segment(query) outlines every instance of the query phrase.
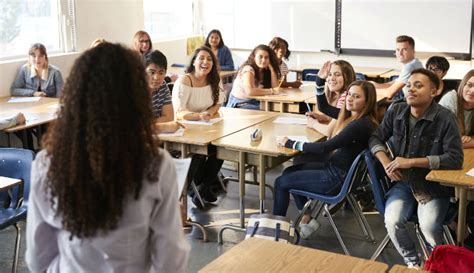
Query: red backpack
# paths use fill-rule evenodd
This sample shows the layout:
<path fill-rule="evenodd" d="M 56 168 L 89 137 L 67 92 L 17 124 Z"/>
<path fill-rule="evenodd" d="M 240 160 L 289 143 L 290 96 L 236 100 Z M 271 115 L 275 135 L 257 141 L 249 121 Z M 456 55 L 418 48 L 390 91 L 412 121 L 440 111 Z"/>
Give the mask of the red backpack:
<path fill-rule="evenodd" d="M 432 253 L 428 259 L 425 264 L 424 270 L 434 273 L 449 273 L 453 272 L 462 273 L 470 273 L 474 272 L 474 252 L 466 248 L 450 245 L 440 245 L 435 247 Z"/>

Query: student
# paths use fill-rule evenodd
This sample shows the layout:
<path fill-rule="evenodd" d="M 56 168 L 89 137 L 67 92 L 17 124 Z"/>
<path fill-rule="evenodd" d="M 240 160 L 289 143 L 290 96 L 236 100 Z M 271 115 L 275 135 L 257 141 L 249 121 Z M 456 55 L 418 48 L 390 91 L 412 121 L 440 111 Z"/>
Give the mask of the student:
<path fill-rule="evenodd" d="M 151 93 L 153 114 L 155 118 L 155 125 L 160 132 L 173 132 L 183 126 L 179 123 L 174 121 L 174 111 L 171 98 L 171 93 L 165 80 L 165 78 L 167 67 L 167 60 L 164 54 L 158 50 L 154 50 L 145 55 L 145 65 L 146 69 L 148 86 Z"/>
<path fill-rule="evenodd" d="M 288 42 L 285 40 L 279 37 L 275 37 L 270 41 L 269 46 L 275 52 L 276 56 L 279 61 L 280 65 L 279 67 L 281 74 L 283 78 L 283 82 L 281 83 L 281 87 L 287 87 L 298 88 L 302 85 L 301 81 L 287 82 L 287 75 L 289 71 L 287 64 L 285 63 L 283 59 L 288 60 L 290 55 L 291 55 L 291 52 L 288 47 Z"/>
<path fill-rule="evenodd" d="M 59 97 L 62 91 L 63 85 L 63 79 L 61 73 L 58 68 L 48 63 L 48 58 L 45 46 L 39 43 L 36 43 L 31 46 L 28 53 L 29 57 L 27 64 L 26 64 L 21 67 L 17 76 L 11 87 L 11 95 L 15 96 Z"/>
<path fill-rule="evenodd" d="M 271 48 L 266 45 L 261 44 L 254 48 L 247 60 L 240 68 L 234 81 L 230 96 L 226 107 L 260 110 L 260 103 L 256 100 L 249 97 L 251 96 L 262 96 L 275 94 L 279 94 L 279 87 L 278 89 L 280 74 L 279 67 L 279 63 L 275 53 Z"/>
<path fill-rule="evenodd" d="M 150 36 L 146 31 L 141 30 L 137 32 L 136 32 L 133 39 L 133 49 L 138 52 L 143 56 L 149 52 L 152 51 L 153 47 L 152 46 L 152 42 Z"/>
<path fill-rule="evenodd" d="M 341 104 L 338 105 L 338 101 L 345 95 L 343 95 L 348 89 L 348 87 L 356 78 L 354 70 L 351 64 L 343 60 L 337 60 L 333 62 L 328 61 L 323 64 L 316 77 L 316 89 L 318 93 L 324 92 L 330 105 L 340 108 Z M 321 112 L 318 105 L 318 112 L 308 112 L 308 126 L 311 127 L 316 120 L 321 123 L 330 123 L 332 114 Z"/>
<path fill-rule="evenodd" d="M 218 67 L 217 59 L 210 48 L 203 46 L 195 50 L 183 76 L 179 77 L 175 84 L 172 96 L 173 106 L 178 120 L 207 121 L 214 117 L 218 116 L 218 112 L 225 98 L 217 67 Z M 216 158 L 215 151 L 211 151 L 208 157 L 194 154 L 188 176 L 194 179 L 195 184 L 199 186 L 199 193 L 207 203 L 215 202 L 217 198 L 211 190 L 214 185 L 218 184 L 217 175 L 222 165 L 223 161 Z M 197 207 L 201 208 L 201 203 L 197 200 L 197 196 L 191 191 L 192 201 Z"/>
<path fill-rule="evenodd" d="M 404 97 L 404 93 L 408 92 L 406 85 L 412 71 L 419 68 L 423 68 L 422 64 L 419 60 L 415 58 L 415 42 L 413 38 L 405 35 L 401 35 L 396 38 L 396 47 L 395 54 L 399 62 L 401 62 L 403 66 L 400 74 L 397 80 L 392 81 L 387 83 L 377 83 L 373 82 L 377 89 L 385 89 L 383 95 L 390 99 L 401 99 Z"/>
<path fill-rule="evenodd" d="M 209 32 L 205 42 L 205 46 L 210 47 L 217 58 L 219 62 L 220 68 L 223 71 L 230 71 L 234 70 L 234 64 L 231 52 L 227 46 L 225 45 L 220 31 L 216 29 L 214 29 Z"/>
<path fill-rule="evenodd" d="M 346 100 L 341 110 L 327 104 L 325 93 L 320 90 L 317 94 L 317 100 L 331 108 L 332 118 L 337 118 L 336 124 L 330 134 L 330 138 L 326 141 L 313 143 L 294 141 L 285 137 L 276 141 L 278 145 L 316 155 L 325 155 L 331 153 L 327 160 L 319 162 L 311 162 L 292 166 L 285 169 L 282 175 L 275 180 L 275 195 L 273 213 L 285 217 L 289 203 L 289 190 L 293 189 L 310 191 L 315 193 L 328 194 L 336 194 L 340 189 L 347 173 L 354 160 L 361 151 L 367 148 L 368 140 L 377 125 L 376 116 L 376 90 L 371 83 L 364 81 L 355 81 L 350 85 Z M 305 215 L 301 222 L 301 236 L 306 238 L 317 229 L 318 224 L 314 219 L 310 221 L 310 215 Z M 306 201 L 304 197 L 294 197 L 298 209 L 302 209 Z"/>
<path fill-rule="evenodd" d="M 447 73 L 450 67 L 450 65 L 448 61 L 445 57 L 439 56 L 431 56 L 427 61 L 425 65 L 426 69 L 427 69 L 433 72 L 437 75 L 440 80 L 440 85 L 435 98 L 434 99 L 435 101 L 439 103 L 439 102 L 444 95 L 449 91 L 457 89 L 457 85 L 456 87 L 452 85 L 446 83 L 443 79 Z"/>
<path fill-rule="evenodd" d="M 14 116 L 9 118 L 0 118 L 0 130 L 2 130 L 15 126 L 19 124 L 22 124 L 26 122 L 25 116 L 20 112 Z"/>
<path fill-rule="evenodd" d="M 424 69 L 417 69 L 412 72 L 407 85 L 406 102 L 397 103 L 387 111 L 381 125 L 374 133 L 369 142 L 370 150 L 382 164 L 388 176 L 395 183 L 387 194 L 386 210 L 384 215 L 386 228 L 392 241 L 405 262 L 410 267 L 419 267 L 420 263 L 415 246 L 408 233 L 406 223 L 413 213 L 417 213 L 419 224 L 425 239 L 430 247 L 441 244 L 443 239 L 443 224 L 452 194 L 452 188 L 444 186 L 434 182 L 427 182 L 425 177 L 432 169 L 461 169 L 463 162 L 463 155 L 460 132 L 454 115 L 447 109 L 433 101 L 439 86 L 439 78 L 431 71 Z M 393 158 L 390 158 L 385 142 L 392 138 L 392 146 Z"/>
<path fill-rule="evenodd" d="M 474 141 L 473 137 L 474 133 L 474 85 L 474 70 L 470 70 L 464 77 L 459 86 L 457 92 L 453 90 L 445 94 L 440 101 L 439 104 L 449 109 L 456 115 L 462 137 L 463 148 L 474 148 Z"/>
<path fill-rule="evenodd" d="M 63 99 L 58 119 L 47 132 L 44 143 L 45 150 L 38 153 L 32 167 L 30 198 L 28 208 L 26 236 L 27 246 L 25 257 L 29 269 L 34 272 L 185 272 L 189 248 L 183 234 L 178 206 L 178 188 L 174 164 L 169 154 L 160 148 L 155 135 L 154 122 L 142 60 L 132 51 L 120 45 L 104 43 L 83 53 L 75 62 L 65 87 Z"/>

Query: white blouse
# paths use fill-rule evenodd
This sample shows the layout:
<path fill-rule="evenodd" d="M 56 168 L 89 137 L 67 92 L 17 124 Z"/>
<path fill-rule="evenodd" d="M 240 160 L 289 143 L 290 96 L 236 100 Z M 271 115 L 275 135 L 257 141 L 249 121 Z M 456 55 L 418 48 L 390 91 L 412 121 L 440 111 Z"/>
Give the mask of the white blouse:
<path fill-rule="evenodd" d="M 45 189 L 49 164 L 49 159 L 44 150 L 38 154 L 32 166 L 31 185 L 27 219 L 26 240 L 27 248 L 25 258 L 31 272 L 75 272 L 132 272 L 136 273 L 149 272 L 185 272 L 188 258 L 189 246 L 185 240 L 179 212 L 177 179 L 173 161 L 168 153 L 161 150 L 162 154 L 160 165 L 159 181 L 151 183 L 145 179 L 138 201 L 130 197 L 123 209 L 123 215 L 118 223 L 118 227 L 104 235 L 98 235 L 94 238 L 82 239 L 75 237 L 69 241 L 70 233 L 62 228 L 61 217 L 55 215 L 55 210 L 51 208 L 50 195 Z"/>
<path fill-rule="evenodd" d="M 172 97 L 172 101 L 173 107 L 176 112 L 186 111 L 198 113 L 202 112 L 206 110 L 213 105 L 212 90 L 210 84 L 203 87 L 193 87 L 183 84 L 183 79 L 188 76 L 181 76 L 175 83 L 173 88 Z M 222 82 L 219 82 L 219 97 L 217 103 L 222 105 L 225 101 L 225 95 L 223 91 Z"/>

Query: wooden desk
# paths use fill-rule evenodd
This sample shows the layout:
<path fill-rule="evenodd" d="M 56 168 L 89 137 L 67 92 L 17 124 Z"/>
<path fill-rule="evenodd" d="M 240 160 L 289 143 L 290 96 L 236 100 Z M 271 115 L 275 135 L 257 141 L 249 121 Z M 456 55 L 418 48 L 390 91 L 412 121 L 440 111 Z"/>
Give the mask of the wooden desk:
<path fill-rule="evenodd" d="M 392 68 L 376 67 L 356 66 L 354 65 L 353 67 L 356 73 L 361 73 L 367 76 L 367 77 L 374 78 L 385 77 L 385 73 L 387 73 L 393 70 Z M 297 78 L 301 80 L 301 75 L 303 70 L 306 69 L 320 69 L 322 66 L 322 64 L 301 64 L 301 65 L 294 67 L 290 67 L 289 70 L 297 73 Z"/>
<path fill-rule="evenodd" d="M 304 247 L 295 245 L 280 243 L 261 239 L 251 238 L 243 241 L 226 252 L 199 271 L 200 273 L 223 272 L 229 273 L 266 272 L 272 273 L 281 272 L 289 273 L 316 272 L 338 272 L 353 273 L 362 272 L 367 273 L 386 272 L 388 265 L 378 262 L 363 259 Z"/>
<path fill-rule="evenodd" d="M 240 229 L 245 226 L 244 220 L 245 210 L 244 202 L 245 192 L 245 164 L 257 166 L 259 170 L 259 188 L 260 212 L 264 213 L 265 185 L 265 174 L 267 170 L 279 165 L 299 153 L 299 151 L 277 146 L 276 141 L 276 136 L 306 135 L 309 141 L 318 141 L 324 138 L 322 134 L 312 129 L 307 128 L 306 125 L 276 124 L 272 122 L 278 117 L 305 117 L 301 115 L 283 113 L 248 128 L 222 138 L 219 138 L 211 143 L 217 147 L 217 157 L 221 159 L 239 162 L 239 181 L 240 187 L 239 191 L 240 199 Z M 262 141 L 251 141 L 250 134 L 257 129 L 262 130 L 263 134 Z"/>
<path fill-rule="evenodd" d="M 422 270 L 413 269 L 409 269 L 408 267 L 401 265 L 395 265 L 390 269 L 389 273 L 417 273 L 415 272 L 424 273 L 428 273 L 428 271 Z"/>
<path fill-rule="evenodd" d="M 22 180 L 19 179 L 6 177 L 0 176 L 0 192 L 7 191 L 13 187 L 22 183 Z"/>
<path fill-rule="evenodd" d="M 27 120 L 25 124 L 21 124 L 4 130 L 5 132 L 10 133 L 33 127 L 50 122 L 56 119 L 56 113 L 58 106 L 59 102 L 59 98 L 52 98 L 42 97 L 39 101 L 35 102 L 26 102 L 8 103 L 8 100 L 12 97 L 2 97 L 0 100 L 0 115 L 4 116 L 17 114 L 19 112 L 25 114 Z"/>
<path fill-rule="evenodd" d="M 266 111 L 276 111 L 282 113 L 286 112 L 293 113 L 297 113 L 306 112 L 306 106 L 300 104 L 315 96 L 315 82 L 303 82 L 300 88 L 280 88 L 281 93 L 277 95 L 255 96 L 250 97 L 259 101 L 260 101 L 260 109 Z M 299 107 L 303 107 L 302 109 Z"/>
<path fill-rule="evenodd" d="M 458 222 L 457 231 L 457 243 L 459 246 L 463 246 L 463 240 L 465 232 L 466 218 L 466 209 L 468 201 L 467 199 L 468 191 L 472 191 L 474 184 L 474 177 L 470 176 L 466 174 L 471 168 L 474 168 L 474 149 L 464 149 L 464 162 L 462 170 L 433 170 L 426 176 L 426 180 L 438 182 L 444 185 L 454 187 L 457 191 L 457 196 L 459 199 Z"/>

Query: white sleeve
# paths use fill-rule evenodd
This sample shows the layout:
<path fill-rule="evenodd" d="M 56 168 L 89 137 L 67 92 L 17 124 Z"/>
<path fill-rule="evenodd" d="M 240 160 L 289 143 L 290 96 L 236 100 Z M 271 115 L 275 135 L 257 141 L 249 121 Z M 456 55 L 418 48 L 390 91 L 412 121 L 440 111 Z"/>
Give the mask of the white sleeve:
<path fill-rule="evenodd" d="M 182 111 L 188 111 L 187 106 L 190 95 L 190 88 L 183 84 L 182 81 L 182 77 L 180 77 L 176 82 L 174 85 L 172 95 L 172 101 L 173 107 L 176 113 Z"/>
<path fill-rule="evenodd" d="M 456 115 L 457 109 L 457 92 L 453 90 L 444 95 L 439 102 L 440 105 L 443 106 L 448 109 Z"/>
<path fill-rule="evenodd" d="M 223 105 L 226 100 L 226 98 L 223 85 L 221 80 L 219 83 L 219 98 L 217 103 L 221 105 Z"/>
<path fill-rule="evenodd" d="M 161 199 L 157 201 L 151 215 L 150 223 L 151 235 L 150 233 L 151 243 L 150 241 L 152 256 L 153 272 L 173 272 L 180 273 L 186 271 L 189 252 L 189 246 L 184 237 L 178 201 L 178 186 L 177 177 L 173 161 L 168 153 L 164 152 L 162 158 L 162 163 L 160 167 L 160 175 L 157 187 L 159 187 Z"/>

